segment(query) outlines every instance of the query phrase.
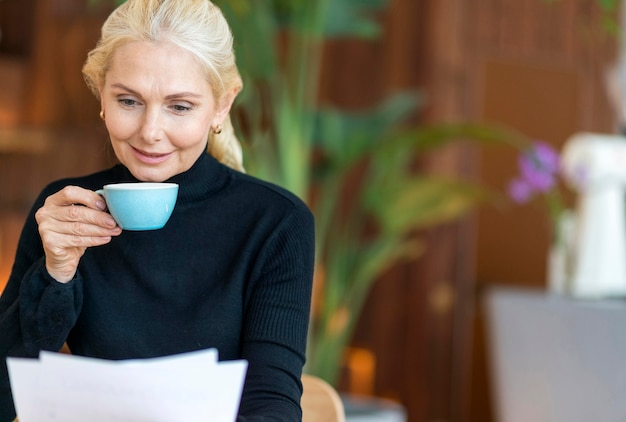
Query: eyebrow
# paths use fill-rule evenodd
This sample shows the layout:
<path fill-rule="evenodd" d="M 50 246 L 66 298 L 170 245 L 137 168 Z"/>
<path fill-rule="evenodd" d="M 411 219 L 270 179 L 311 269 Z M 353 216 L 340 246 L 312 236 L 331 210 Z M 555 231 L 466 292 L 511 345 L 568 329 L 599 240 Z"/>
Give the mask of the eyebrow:
<path fill-rule="evenodd" d="M 199 98 L 202 96 L 201 95 L 193 92 L 187 91 L 182 92 L 168 95 L 164 98 L 168 100 L 171 99 L 188 97 Z M 142 97 L 138 92 L 123 84 L 119 83 L 115 83 L 110 86 L 115 88 L 119 88 L 127 91 L 139 97 Z"/>

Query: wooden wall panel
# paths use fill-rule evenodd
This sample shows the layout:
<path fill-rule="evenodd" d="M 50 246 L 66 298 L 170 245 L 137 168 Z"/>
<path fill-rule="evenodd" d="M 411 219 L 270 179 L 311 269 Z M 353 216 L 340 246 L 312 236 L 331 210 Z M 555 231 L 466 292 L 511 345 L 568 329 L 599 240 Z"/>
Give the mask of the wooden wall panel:
<path fill-rule="evenodd" d="M 101 25 L 106 15 L 100 10 L 89 11 L 84 0 L 37 0 L 36 6 L 33 10 L 35 25 L 33 40 L 35 47 L 30 57 L 29 89 L 26 93 L 28 103 L 22 120 L 25 125 L 39 125 L 55 127 L 72 126 L 91 126 L 98 122 L 99 103 L 85 85 L 82 75 L 82 67 L 87 53 L 95 44 L 98 39 Z"/>
<path fill-rule="evenodd" d="M 478 22 L 467 34 L 471 98 L 471 114 L 477 119 L 507 124 L 532 138 L 544 140 L 559 150 L 568 137 L 579 131 L 615 132 L 615 120 L 604 87 L 604 73 L 616 56 L 616 38 L 602 29 L 603 15 L 595 0 L 562 0 L 550 3 L 530 0 L 477 0 L 467 19 Z M 471 405 L 467 421 L 488 422 L 493 420 L 489 357 L 486 350 L 487 333 L 482 305 L 482 290 L 494 284 L 510 284 L 545 287 L 546 259 L 549 240 L 545 211 L 539 204 L 531 205 L 509 205 L 500 209 L 482 208 L 476 217 L 476 296 Z M 496 150 L 479 150 L 477 161 L 478 173 L 481 180 L 504 191 L 508 180 L 517 173 L 516 154 L 512 149 Z"/>
<path fill-rule="evenodd" d="M 546 140 L 560 150 L 563 143 L 579 126 L 579 108 L 581 100 L 581 81 L 578 72 L 571 69 L 526 64 L 518 62 L 486 61 L 484 65 L 485 76 L 483 114 L 485 119 L 519 129 L 534 139 Z M 488 206 L 480 210 L 478 221 L 477 275 L 482 283 L 505 283 L 544 286 L 547 250 L 550 234 L 550 228 L 545 211 L 545 204 L 541 201 L 525 205 L 512 204 L 498 208 Z M 517 152 L 511 148 L 501 149 L 484 149 L 481 158 L 481 178 L 502 192 L 506 192 L 508 181 L 517 174 Z"/>
<path fill-rule="evenodd" d="M 30 55 L 32 46 L 33 26 L 33 15 L 32 11 L 37 0 L 5 0 L 0 2 L 0 27 L 2 30 L 0 36 L 0 54 L 9 56 L 26 58 Z"/>
<path fill-rule="evenodd" d="M 84 85 L 81 68 L 87 52 L 96 42 L 104 15 L 100 9 L 87 10 L 85 0 L 6 0 L 0 3 L 0 23 L 7 32 L 6 44 L 0 44 L 0 250 L 0 291 L 6 282 L 21 225 L 36 196 L 47 183 L 60 178 L 90 173 L 112 163 L 112 157 L 106 149 L 108 142 L 104 126 L 98 117 L 99 103 Z"/>

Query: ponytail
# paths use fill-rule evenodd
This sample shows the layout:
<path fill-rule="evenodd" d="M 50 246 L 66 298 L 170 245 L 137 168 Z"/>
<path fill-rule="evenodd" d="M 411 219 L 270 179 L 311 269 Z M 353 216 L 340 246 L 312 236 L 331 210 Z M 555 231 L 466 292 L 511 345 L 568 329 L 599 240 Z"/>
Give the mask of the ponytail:
<path fill-rule="evenodd" d="M 222 131 L 218 134 L 212 131 L 209 136 L 207 152 L 219 161 L 227 166 L 239 171 L 244 172 L 242 152 L 241 144 L 235 134 L 230 117 L 231 116 L 227 116 L 222 125 Z"/>

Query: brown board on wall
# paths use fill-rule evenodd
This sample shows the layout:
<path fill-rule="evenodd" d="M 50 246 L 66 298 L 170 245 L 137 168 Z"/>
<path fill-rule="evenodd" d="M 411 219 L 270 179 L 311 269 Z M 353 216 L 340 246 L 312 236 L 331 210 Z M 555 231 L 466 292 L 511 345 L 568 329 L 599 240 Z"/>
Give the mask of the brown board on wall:
<path fill-rule="evenodd" d="M 570 136 L 579 130 L 580 112 L 580 78 L 577 72 L 571 68 L 506 61 L 491 60 L 484 63 L 482 115 L 485 120 L 503 124 L 518 130 L 533 139 L 547 142 L 559 151 Z M 482 283 L 504 283 L 545 286 L 546 259 L 549 245 L 550 228 L 545 203 L 538 198 L 525 204 L 503 203 L 502 207 L 483 207 L 478 214 L 477 265 L 477 280 Z M 505 194 L 508 182 L 517 174 L 517 151 L 513 148 L 486 148 L 481 153 L 481 180 Z"/>

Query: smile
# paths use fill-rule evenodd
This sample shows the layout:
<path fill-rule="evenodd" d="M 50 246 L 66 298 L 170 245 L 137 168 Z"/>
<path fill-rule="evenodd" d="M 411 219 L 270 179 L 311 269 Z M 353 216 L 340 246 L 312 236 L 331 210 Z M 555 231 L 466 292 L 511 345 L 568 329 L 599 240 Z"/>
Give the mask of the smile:
<path fill-rule="evenodd" d="M 167 160 L 172 153 L 152 153 L 140 150 L 133 147 L 132 149 L 134 154 L 137 159 L 143 163 L 148 164 L 159 164 Z"/>

